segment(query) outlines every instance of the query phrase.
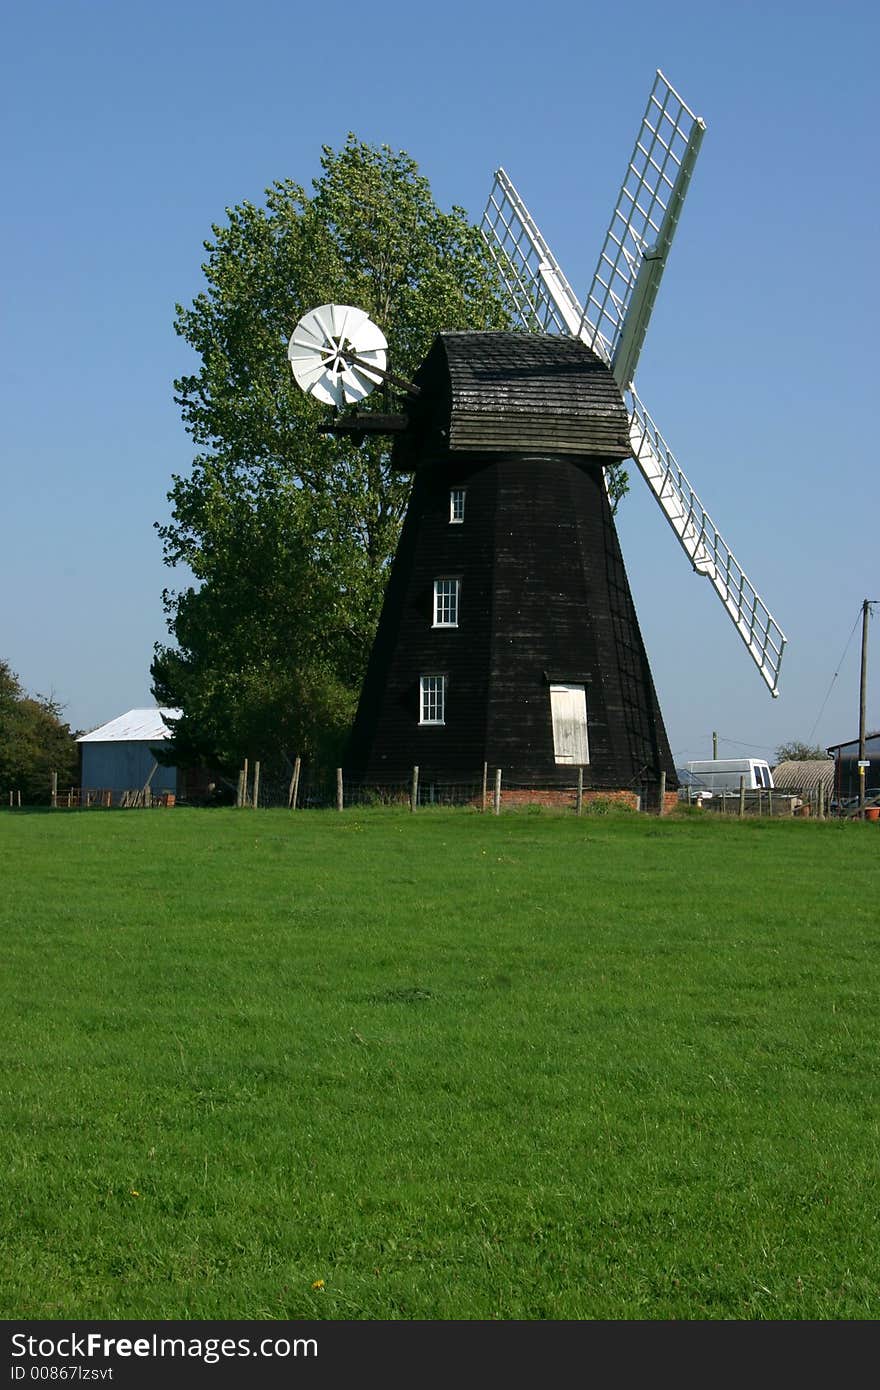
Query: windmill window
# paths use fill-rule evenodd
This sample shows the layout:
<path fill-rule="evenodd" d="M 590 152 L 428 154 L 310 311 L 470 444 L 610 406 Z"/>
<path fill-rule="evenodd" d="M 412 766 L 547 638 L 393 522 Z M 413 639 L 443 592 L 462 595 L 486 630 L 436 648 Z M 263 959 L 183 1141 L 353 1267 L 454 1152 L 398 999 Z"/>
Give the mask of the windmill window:
<path fill-rule="evenodd" d="M 461 488 L 450 489 L 450 513 L 449 518 L 450 524 L 463 524 L 464 516 L 466 489 Z"/>
<path fill-rule="evenodd" d="M 434 581 L 434 627 L 458 627 L 460 580 L 456 578 L 439 578 Z"/>
<path fill-rule="evenodd" d="M 550 696 L 555 760 L 556 764 L 583 765 L 589 764 L 589 753 L 585 686 L 581 684 L 559 683 L 550 685 Z"/>
<path fill-rule="evenodd" d="M 445 723 L 445 699 L 446 677 L 442 675 L 422 675 L 420 679 L 420 724 L 431 724 L 436 725 Z"/>

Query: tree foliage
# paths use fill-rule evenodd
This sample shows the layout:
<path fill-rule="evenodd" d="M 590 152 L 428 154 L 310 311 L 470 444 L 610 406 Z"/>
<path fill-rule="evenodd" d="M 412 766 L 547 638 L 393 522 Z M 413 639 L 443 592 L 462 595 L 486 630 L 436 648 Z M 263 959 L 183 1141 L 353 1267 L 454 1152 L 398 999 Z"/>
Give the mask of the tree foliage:
<path fill-rule="evenodd" d="M 830 756 L 824 747 L 812 745 L 797 740 L 793 740 L 777 746 L 775 755 L 777 764 L 786 761 L 828 760 Z"/>
<path fill-rule="evenodd" d="M 168 566 L 187 565 L 194 583 L 164 595 L 168 627 L 176 646 L 157 646 L 151 671 L 159 703 L 183 708 L 172 742 L 178 760 L 209 760 L 232 768 L 245 756 L 269 759 L 294 752 L 314 755 L 343 735 L 351 719 L 409 491 L 409 481 L 391 472 L 387 440 L 369 437 L 360 445 L 316 432 L 327 410 L 299 391 L 289 370 L 285 346 L 301 314 L 324 302 L 352 303 L 365 310 L 387 335 L 391 370 L 409 377 L 439 330 L 501 328 L 509 324 L 505 301 L 477 230 L 458 206 L 445 213 L 436 206 L 427 181 L 407 154 L 364 144 L 350 135 L 342 151 L 325 148 L 311 196 L 290 180 L 267 189 L 265 208 L 247 202 L 228 210 L 226 224 L 214 226 L 203 269 L 207 285 L 189 308 L 177 307 L 176 329 L 199 358 L 199 369 L 174 383 L 185 425 L 199 451 L 189 475 L 172 478 L 170 522 L 157 526 Z"/>
<path fill-rule="evenodd" d="M 7 662 L 0 659 L 0 793 L 20 790 L 23 802 L 30 804 L 49 801 L 51 772 L 58 772 L 59 785 L 69 785 L 77 780 L 78 752 L 74 737 L 68 725 L 61 720 L 61 706 L 51 697 L 28 695 Z"/>

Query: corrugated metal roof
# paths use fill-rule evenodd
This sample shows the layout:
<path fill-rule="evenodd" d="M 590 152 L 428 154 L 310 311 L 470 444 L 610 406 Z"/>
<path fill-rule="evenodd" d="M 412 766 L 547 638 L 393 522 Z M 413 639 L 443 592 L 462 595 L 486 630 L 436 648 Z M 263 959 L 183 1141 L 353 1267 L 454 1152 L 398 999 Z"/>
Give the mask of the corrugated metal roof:
<path fill-rule="evenodd" d="M 817 790 L 821 784 L 828 793 L 834 789 L 835 764 L 832 759 L 815 759 L 813 760 L 790 760 L 779 764 L 773 768 L 773 778 L 775 786 L 780 789 L 810 791 Z"/>
<path fill-rule="evenodd" d="M 133 709 L 94 730 L 77 738 L 76 742 L 121 742 L 126 741 L 149 742 L 162 741 L 171 737 L 171 731 L 166 724 L 165 719 L 178 719 L 182 711 L 175 708 L 157 708 Z"/>

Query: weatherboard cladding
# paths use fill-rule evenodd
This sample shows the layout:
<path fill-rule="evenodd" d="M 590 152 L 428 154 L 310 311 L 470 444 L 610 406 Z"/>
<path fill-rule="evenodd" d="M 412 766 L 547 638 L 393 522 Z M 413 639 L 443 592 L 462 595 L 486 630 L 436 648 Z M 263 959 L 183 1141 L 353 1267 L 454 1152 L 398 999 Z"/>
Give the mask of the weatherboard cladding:
<path fill-rule="evenodd" d="M 440 333 L 414 379 L 422 393 L 410 407 L 410 429 L 394 443 L 393 465 L 407 471 L 446 453 L 553 453 L 616 461 L 630 454 L 627 415 L 619 389 L 607 367 L 587 346 L 575 338 L 510 332 Z"/>
<path fill-rule="evenodd" d="M 539 786 L 572 785 L 573 768 L 555 763 L 549 681 L 579 681 L 586 684 L 590 749 L 587 785 L 612 789 L 637 785 L 666 771 L 670 788 L 677 782 L 608 504 L 601 467 L 578 460 L 512 456 L 493 461 L 461 458 L 418 469 L 364 685 L 349 758 L 351 768 L 370 782 L 400 781 L 418 764 L 423 780 L 475 781 L 485 763 L 503 769 L 505 782 Z M 419 675 L 443 674 L 448 682 L 445 726 L 419 725 Z M 433 582 L 439 575 L 461 580 L 459 626 L 445 630 L 432 627 Z M 449 525 L 449 489 L 466 487 L 465 524 Z"/>

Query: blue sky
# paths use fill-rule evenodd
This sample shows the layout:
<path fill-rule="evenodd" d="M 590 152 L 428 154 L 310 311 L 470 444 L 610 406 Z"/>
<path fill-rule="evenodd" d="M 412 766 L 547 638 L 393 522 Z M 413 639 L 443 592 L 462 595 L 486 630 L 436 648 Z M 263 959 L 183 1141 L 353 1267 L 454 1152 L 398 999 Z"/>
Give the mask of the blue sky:
<path fill-rule="evenodd" d="M 772 700 L 707 582 L 695 576 L 639 477 L 618 518 L 624 555 L 676 762 L 710 755 L 713 730 L 722 755 L 763 754 L 790 737 L 833 744 L 858 733 L 860 603 L 880 597 L 876 532 L 878 178 L 875 134 L 880 8 L 867 3 L 596 4 L 409 4 L 191 3 L 33 3 L 6 9 L 0 77 L 4 162 L 0 255 L 2 269 L 0 651 L 29 689 L 57 696 L 74 728 L 89 729 L 136 705 L 148 705 L 152 643 L 165 637 L 161 592 L 176 579 L 163 565 L 153 523 L 167 519 L 170 476 L 188 469 L 192 451 L 172 398 L 172 379 L 193 364 L 172 328 L 175 302 L 189 303 L 201 287 L 202 243 L 228 208 L 288 176 L 308 187 L 318 173 L 321 145 L 341 146 L 347 133 L 409 151 L 443 206 L 459 203 L 478 221 L 497 165 L 507 168 L 577 293 L 584 296 L 657 66 L 709 126 L 638 370 L 638 389 L 725 537 L 789 638 L 778 700 Z M 880 727 L 880 629 L 869 638 L 868 724 Z"/>

